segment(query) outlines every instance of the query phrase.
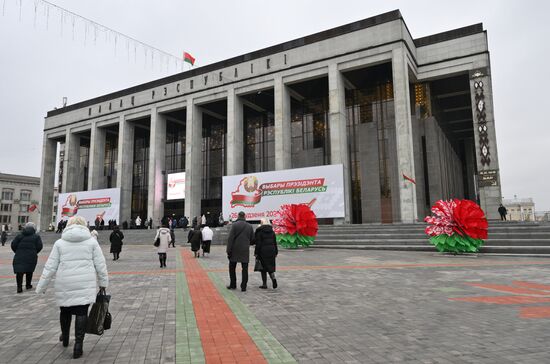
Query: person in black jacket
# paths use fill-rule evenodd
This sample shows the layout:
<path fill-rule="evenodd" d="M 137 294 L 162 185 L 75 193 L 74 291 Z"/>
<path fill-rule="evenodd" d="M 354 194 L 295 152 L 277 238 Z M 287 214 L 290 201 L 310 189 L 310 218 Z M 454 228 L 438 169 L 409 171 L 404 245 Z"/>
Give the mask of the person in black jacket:
<path fill-rule="evenodd" d="M 191 245 L 191 249 L 194 253 L 194 258 L 199 258 L 200 256 L 200 248 L 202 244 L 202 234 L 200 230 L 200 228 L 197 224 L 194 229 L 189 231 L 188 237 L 188 241 Z"/>
<path fill-rule="evenodd" d="M 5 228 L 3 227 L 2 226 L 1 236 L 0 234 L 0 239 L 2 246 L 4 246 L 7 240 L 8 234 L 7 236 L 7 231 L 3 229 Z"/>
<path fill-rule="evenodd" d="M 229 233 L 226 251 L 229 262 L 230 285 L 226 287 L 229 289 L 236 289 L 236 266 L 240 261 L 242 268 L 242 272 L 241 291 L 245 292 L 246 290 L 248 279 L 248 268 L 250 252 L 250 245 L 254 237 L 254 232 L 252 227 L 245 219 L 246 214 L 243 211 L 239 212 L 237 221 L 233 223 Z"/>
<path fill-rule="evenodd" d="M 34 223 L 28 221 L 21 233 L 16 236 L 11 243 L 11 248 L 15 254 L 13 261 L 13 268 L 16 275 L 17 293 L 22 293 L 23 274 L 26 276 L 26 289 L 32 289 L 32 276 L 37 264 L 38 253 L 42 250 L 43 246 L 41 238 L 36 232 L 36 227 Z"/>
<path fill-rule="evenodd" d="M 254 254 L 258 262 L 255 267 L 255 271 L 260 271 L 262 279 L 262 285 L 258 288 L 267 289 L 267 275 L 268 273 L 272 281 L 272 285 L 274 289 L 278 286 L 275 275 L 276 265 L 276 257 L 278 254 L 278 249 L 275 234 L 272 227 L 267 219 L 261 219 L 261 225 L 256 229 L 253 244 L 255 244 L 255 249 Z"/>
<path fill-rule="evenodd" d="M 118 226 L 114 226 L 114 230 L 113 231 L 110 235 L 109 239 L 111 243 L 110 251 L 113 255 L 113 260 L 115 261 L 119 259 L 119 256 L 122 248 L 124 236 L 122 232 L 120 230 Z"/>

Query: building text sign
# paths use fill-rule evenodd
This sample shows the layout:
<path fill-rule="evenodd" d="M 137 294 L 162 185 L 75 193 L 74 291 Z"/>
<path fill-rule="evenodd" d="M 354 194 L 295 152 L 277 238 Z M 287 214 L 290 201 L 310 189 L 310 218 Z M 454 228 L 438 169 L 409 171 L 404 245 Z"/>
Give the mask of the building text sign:
<path fill-rule="evenodd" d="M 293 169 L 229 176 L 223 176 L 223 196 L 222 201 L 224 218 L 236 219 L 238 211 L 245 211 L 247 220 L 258 220 L 265 217 L 271 219 L 277 217 L 277 213 L 283 204 L 308 204 L 319 218 L 337 218 L 345 216 L 344 197 L 343 166 L 340 164 L 315 167 Z"/>
<path fill-rule="evenodd" d="M 120 201 L 120 188 L 113 188 L 111 189 L 106 189 L 65 193 L 59 194 L 57 216 L 56 220 L 57 224 L 61 220 L 67 220 L 71 217 L 77 215 L 81 216 L 87 220 L 92 227 L 97 217 L 105 221 L 105 225 L 110 220 L 115 220 L 119 221 Z"/>
<path fill-rule="evenodd" d="M 479 186 L 482 187 L 487 187 L 498 186 L 498 171 L 496 170 L 483 170 L 479 171 Z"/>

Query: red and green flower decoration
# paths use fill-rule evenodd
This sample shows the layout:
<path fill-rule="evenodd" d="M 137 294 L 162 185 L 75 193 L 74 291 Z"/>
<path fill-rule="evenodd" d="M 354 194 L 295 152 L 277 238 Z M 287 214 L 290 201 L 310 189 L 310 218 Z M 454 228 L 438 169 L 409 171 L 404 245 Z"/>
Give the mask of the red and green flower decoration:
<path fill-rule="evenodd" d="M 472 253 L 477 252 L 488 235 L 488 223 L 485 215 L 482 209 L 474 201 L 454 199 L 446 201 L 441 200 L 437 201 L 431 209 L 433 215 L 425 217 L 425 221 L 430 225 L 424 230 L 430 237 L 430 242 L 436 247 L 439 252 L 466 253 Z"/>
<path fill-rule="evenodd" d="M 278 244 L 283 247 L 292 249 L 296 249 L 300 247 L 307 247 L 311 245 L 317 235 L 318 229 L 318 222 L 315 214 L 307 204 L 286 204 L 281 206 L 281 210 L 278 212 L 279 218 L 273 220 L 273 226 Z"/>

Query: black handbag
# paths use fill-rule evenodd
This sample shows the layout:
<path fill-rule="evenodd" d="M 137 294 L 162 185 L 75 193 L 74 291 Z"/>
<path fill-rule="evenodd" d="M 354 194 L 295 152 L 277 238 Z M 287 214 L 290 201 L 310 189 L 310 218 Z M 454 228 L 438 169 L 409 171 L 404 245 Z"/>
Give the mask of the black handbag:
<path fill-rule="evenodd" d="M 155 240 L 153 245 L 156 247 L 159 247 L 160 245 L 160 237 Z"/>
<path fill-rule="evenodd" d="M 106 330 L 109 330 L 111 328 L 112 320 L 112 315 L 107 311 L 105 318 L 103 327 L 105 331 Z"/>
<path fill-rule="evenodd" d="M 255 263 L 254 270 L 255 272 L 262 271 L 264 270 L 263 266 L 261 262 L 258 258 L 256 258 Z"/>
<path fill-rule="evenodd" d="M 103 335 L 105 328 L 105 322 L 108 312 L 108 308 L 111 296 L 106 294 L 105 289 L 100 289 L 96 297 L 96 302 L 93 304 L 88 316 L 87 326 L 86 333 L 98 335 Z M 108 322 L 109 326 L 110 328 L 110 322 Z"/>

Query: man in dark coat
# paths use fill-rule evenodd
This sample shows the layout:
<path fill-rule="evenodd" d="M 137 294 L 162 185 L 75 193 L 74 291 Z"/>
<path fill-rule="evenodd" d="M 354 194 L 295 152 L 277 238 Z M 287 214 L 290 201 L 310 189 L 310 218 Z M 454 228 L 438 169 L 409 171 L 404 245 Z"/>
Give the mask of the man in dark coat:
<path fill-rule="evenodd" d="M 120 231 L 118 226 L 114 226 L 114 229 L 109 238 L 111 243 L 110 251 L 113 255 L 113 260 L 118 260 L 122 248 L 124 236 L 122 232 Z"/>
<path fill-rule="evenodd" d="M 42 250 L 43 246 L 41 238 L 36 232 L 36 227 L 34 223 L 30 222 L 25 225 L 25 226 L 21 233 L 16 236 L 11 243 L 11 248 L 15 254 L 13 261 L 13 268 L 16 275 L 17 293 L 21 293 L 22 291 L 23 275 L 26 275 L 26 289 L 32 289 L 32 276 L 37 264 L 38 253 Z"/>
<path fill-rule="evenodd" d="M 498 209 L 498 211 L 500 215 L 502 221 L 506 221 L 507 210 L 501 203 Z"/>
<path fill-rule="evenodd" d="M 245 219 L 245 212 L 239 212 L 237 221 L 233 223 L 228 237 L 227 249 L 226 250 L 229 261 L 229 265 L 230 285 L 226 288 L 231 289 L 236 289 L 236 267 L 238 262 L 240 262 L 242 267 L 242 274 L 241 291 L 246 291 L 248 279 L 249 248 L 250 244 L 254 237 L 254 232 L 252 227 Z"/>

